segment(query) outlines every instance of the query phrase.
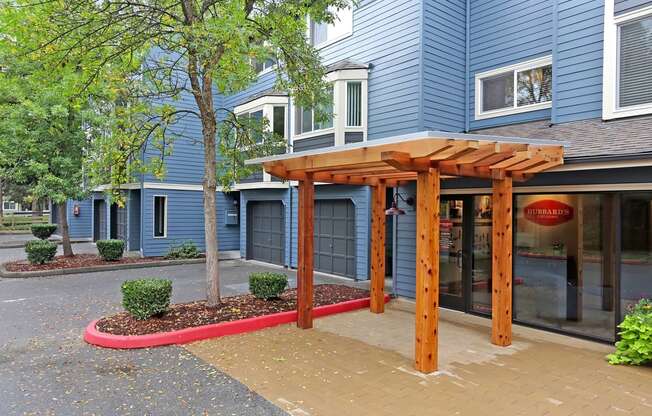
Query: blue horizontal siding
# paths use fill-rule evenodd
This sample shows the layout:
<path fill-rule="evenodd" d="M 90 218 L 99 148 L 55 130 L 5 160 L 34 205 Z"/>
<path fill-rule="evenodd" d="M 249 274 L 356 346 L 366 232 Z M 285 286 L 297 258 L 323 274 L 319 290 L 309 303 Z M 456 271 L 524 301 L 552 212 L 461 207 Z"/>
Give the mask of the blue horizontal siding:
<path fill-rule="evenodd" d="M 602 82 L 604 3 L 590 0 L 568 0 L 559 2 L 557 20 L 557 51 L 554 72 L 556 79 L 553 95 L 553 104 L 555 108 L 555 122 L 560 123 L 585 119 L 602 117 Z"/>
<path fill-rule="evenodd" d="M 464 83 L 466 78 L 466 0 L 424 0 L 423 31 L 423 101 L 422 105 L 423 117 L 423 130 L 461 131 L 464 129 L 465 93 Z"/>
<path fill-rule="evenodd" d="M 552 54 L 553 24 L 552 13 L 554 0 L 539 1 L 535 0 L 522 1 L 514 0 L 472 0 L 470 12 L 469 87 L 469 104 L 468 113 L 471 130 L 501 125 L 518 123 L 549 118 L 551 113 L 550 109 L 546 109 L 480 120 L 474 120 L 475 106 L 475 74 Z"/>
<path fill-rule="evenodd" d="M 86 239 L 92 237 L 92 224 L 93 206 L 92 199 L 88 198 L 80 201 L 69 200 L 67 204 L 67 216 L 69 227 L 69 233 L 71 238 L 78 239 Z M 75 216 L 73 212 L 75 204 L 79 206 L 79 216 Z"/>
<path fill-rule="evenodd" d="M 395 252 L 396 272 L 396 282 L 397 294 L 404 297 L 415 298 L 416 276 L 416 212 L 413 207 L 408 206 L 401 200 L 399 200 L 399 207 L 405 210 L 406 214 L 394 217 L 396 222 L 397 231 Z M 412 196 L 416 196 L 416 185 L 413 183 L 399 188 L 399 193 Z"/>
<path fill-rule="evenodd" d="M 201 251 L 205 251 L 203 206 L 203 193 L 199 191 L 145 189 L 142 208 L 143 234 L 142 239 L 144 256 L 160 256 L 166 254 L 171 245 L 180 243 L 189 240 L 194 242 Z M 238 226 L 225 226 L 225 209 L 233 206 L 232 200 L 223 193 L 217 192 L 217 218 L 219 251 L 239 250 Z M 153 199 L 155 195 L 167 195 L 168 213 L 167 238 L 153 238 Z"/>

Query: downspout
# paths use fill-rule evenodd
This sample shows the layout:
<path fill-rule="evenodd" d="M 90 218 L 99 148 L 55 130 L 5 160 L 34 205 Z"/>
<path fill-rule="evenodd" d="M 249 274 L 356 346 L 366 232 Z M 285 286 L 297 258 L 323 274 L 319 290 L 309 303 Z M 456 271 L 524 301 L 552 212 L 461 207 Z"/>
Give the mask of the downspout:
<path fill-rule="evenodd" d="M 424 103 L 425 99 L 423 90 L 425 85 L 424 78 L 424 51 L 425 5 L 426 0 L 422 0 L 420 3 L 419 37 L 419 52 L 418 50 L 419 67 L 418 74 L 419 78 L 418 99 L 418 122 L 417 131 L 421 131 L 425 129 L 424 115 L 425 109 Z"/>
<path fill-rule="evenodd" d="M 398 220 L 400 216 L 396 215 L 398 216 L 393 216 L 392 227 L 392 291 L 392 297 L 395 298 L 397 297 L 397 242 Z M 396 194 L 398 194 L 398 186 L 393 188 L 393 197 L 396 201 Z"/>
<path fill-rule="evenodd" d="M 558 2 L 553 0 L 552 11 L 553 14 L 552 19 L 552 87 L 552 98 L 551 117 L 550 124 L 552 125 L 557 123 L 557 96 L 556 92 L 558 91 L 557 86 L 557 74 L 556 67 L 558 60 Z"/>
<path fill-rule="evenodd" d="M 293 251 L 293 190 L 291 182 L 288 179 L 289 201 L 290 214 L 289 217 L 289 254 L 288 269 L 292 269 Z M 286 128 L 287 139 L 286 148 L 286 153 L 290 153 L 291 151 L 290 145 L 292 116 L 292 103 L 288 96 L 288 122 Z"/>
<path fill-rule="evenodd" d="M 470 92 L 469 84 L 470 80 L 470 12 L 471 4 L 470 0 L 466 0 L 465 37 L 465 86 L 464 90 L 465 94 L 464 104 L 465 103 L 464 113 L 465 125 L 464 130 L 467 134 L 470 129 L 470 121 L 469 108 L 470 100 L 469 96 Z"/>

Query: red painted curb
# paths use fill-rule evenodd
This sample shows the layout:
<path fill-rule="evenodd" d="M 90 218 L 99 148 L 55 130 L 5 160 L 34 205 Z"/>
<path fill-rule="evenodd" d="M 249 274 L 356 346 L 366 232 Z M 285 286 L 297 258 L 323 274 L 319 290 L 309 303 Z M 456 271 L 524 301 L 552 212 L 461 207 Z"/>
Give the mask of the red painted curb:
<path fill-rule="evenodd" d="M 135 349 L 177 344 L 182 344 L 200 340 L 255 331 L 261 329 L 297 321 L 297 311 L 289 311 L 275 314 L 249 318 L 241 320 L 207 325 L 174 331 L 132 336 L 116 335 L 100 332 L 96 327 L 98 320 L 93 321 L 86 327 L 83 338 L 89 344 L 107 348 L 122 349 Z M 369 307 L 371 298 L 363 298 L 314 308 L 312 316 L 316 318 Z M 385 294 L 385 303 L 389 301 L 389 296 Z"/>

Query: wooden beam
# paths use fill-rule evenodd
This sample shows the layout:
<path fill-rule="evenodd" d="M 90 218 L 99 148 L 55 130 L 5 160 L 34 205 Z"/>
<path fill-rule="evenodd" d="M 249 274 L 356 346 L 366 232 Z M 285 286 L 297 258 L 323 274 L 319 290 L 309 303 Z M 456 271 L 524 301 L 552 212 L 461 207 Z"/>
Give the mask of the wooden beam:
<path fill-rule="evenodd" d="M 428 373 L 437 370 L 438 356 L 438 318 L 439 284 L 439 220 L 440 198 L 440 178 L 439 171 L 431 168 L 426 172 L 419 172 L 417 179 L 417 212 L 416 225 L 417 231 L 416 254 L 416 306 L 415 317 L 416 321 L 415 342 L 415 367 L 419 372 Z"/>
<path fill-rule="evenodd" d="M 409 153 L 394 151 L 388 151 L 381 154 L 382 161 L 400 171 L 417 172 L 428 171 L 430 167 L 430 158 L 420 158 L 416 159 L 411 157 Z"/>
<path fill-rule="evenodd" d="M 512 179 L 509 175 L 501 179 L 493 180 L 492 209 L 492 333 L 491 340 L 493 344 L 501 346 L 511 345 L 512 337 L 512 242 L 513 235 L 512 224 L 513 213 L 512 208 Z"/>
<path fill-rule="evenodd" d="M 385 214 L 386 202 L 386 186 L 384 180 L 380 180 L 377 186 L 372 187 L 371 251 L 371 271 L 370 298 L 371 296 L 370 309 L 372 313 L 383 313 L 385 304 L 384 299 L 385 268 L 385 250 L 386 228 L 386 218 Z"/>
<path fill-rule="evenodd" d="M 313 291 L 314 235 L 314 184 L 312 176 L 309 172 L 304 180 L 299 181 L 298 224 L 298 257 L 297 280 L 297 327 L 304 329 L 312 328 Z"/>

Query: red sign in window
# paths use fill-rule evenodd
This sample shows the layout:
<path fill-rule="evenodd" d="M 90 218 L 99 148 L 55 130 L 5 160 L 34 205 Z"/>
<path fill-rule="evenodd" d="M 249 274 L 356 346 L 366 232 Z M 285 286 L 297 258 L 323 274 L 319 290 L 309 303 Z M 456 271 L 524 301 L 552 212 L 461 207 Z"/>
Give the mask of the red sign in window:
<path fill-rule="evenodd" d="M 531 203 L 524 208 L 524 214 L 526 219 L 537 224 L 545 226 L 552 226 L 561 224 L 569 221 L 573 219 L 574 211 L 573 207 L 559 201 L 550 199 L 544 199 Z"/>

